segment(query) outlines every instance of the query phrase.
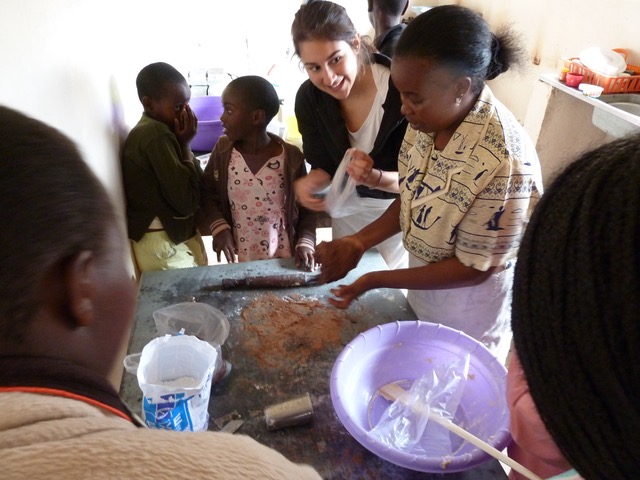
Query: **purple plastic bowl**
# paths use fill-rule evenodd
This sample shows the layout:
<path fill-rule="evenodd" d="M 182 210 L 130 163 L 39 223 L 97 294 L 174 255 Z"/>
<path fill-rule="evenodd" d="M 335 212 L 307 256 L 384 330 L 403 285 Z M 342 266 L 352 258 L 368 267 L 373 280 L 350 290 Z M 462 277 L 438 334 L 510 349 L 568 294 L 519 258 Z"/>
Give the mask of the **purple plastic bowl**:
<path fill-rule="evenodd" d="M 218 139 L 223 133 L 223 129 L 220 117 L 223 112 L 223 106 L 220 96 L 196 96 L 191 98 L 190 105 L 198 119 L 198 130 L 191 143 L 191 150 L 201 152 L 210 152 L 213 148 Z"/>
<path fill-rule="evenodd" d="M 401 382 L 409 388 L 413 382 L 440 364 L 449 364 L 470 353 L 469 375 L 465 385 L 458 410 L 454 414 L 454 422 L 499 450 L 503 450 L 510 442 L 508 407 L 506 403 L 506 369 L 485 346 L 462 332 L 437 324 L 420 321 L 397 321 L 375 327 L 359 335 L 348 344 L 337 358 L 332 370 L 330 385 L 331 399 L 337 415 L 350 434 L 368 450 L 391 463 L 417 471 L 443 473 L 470 469 L 492 458 L 486 453 L 452 433 L 448 435 L 452 446 L 451 455 L 430 457 L 411 454 L 385 445 L 368 432 L 375 426 L 390 403 L 377 394 L 377 390 L 386 383 Z"/>

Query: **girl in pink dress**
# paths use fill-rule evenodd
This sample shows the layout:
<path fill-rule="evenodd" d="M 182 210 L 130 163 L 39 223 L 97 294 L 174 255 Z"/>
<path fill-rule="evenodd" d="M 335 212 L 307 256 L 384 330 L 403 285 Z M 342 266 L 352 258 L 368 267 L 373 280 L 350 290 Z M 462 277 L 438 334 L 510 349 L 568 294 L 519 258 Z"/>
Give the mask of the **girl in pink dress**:
<path fill-rule="evenodd" d="M 297 266 L 310 270 L 314 265 L 316 214 L 297 205 L 292 188 L 293 182 L 306 174 L 304 156 L 299 149 L 267 131 L 267 126 L 279 110 L 279 99 L 273 86 L 264 78 L 257 76 L 243 76 L 231 81 L 222 94 L 224 111 L 221 117 L 224 133 L 215 145 L 201 181 L 201 204 L 199 224 L 201 232 L 210 232 L 213 238 L 213 248 L 220 262 L 223 253 L 228 263 L 295 256 Z"/>

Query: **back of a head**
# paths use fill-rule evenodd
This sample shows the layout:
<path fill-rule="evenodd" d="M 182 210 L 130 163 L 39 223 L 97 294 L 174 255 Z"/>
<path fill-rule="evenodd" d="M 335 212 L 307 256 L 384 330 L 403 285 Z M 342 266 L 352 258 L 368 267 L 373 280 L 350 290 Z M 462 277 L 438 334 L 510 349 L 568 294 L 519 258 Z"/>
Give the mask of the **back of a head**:
<path fill-rule="evenodd" d="M 0 187 L 2 191 L 0 198 L 0 210 L 2 217 L 0 233 L 0 286 L 0 342 L 21 342 L 26 326 L 39 307 L 35 289 L 42 288 L 42 274 L 53 264 L 64 261 L 83 249 L 101 253 L 109 220 L 114 218 L 114 212 L 105 190 L 82 159 L 74 143 L 54 128 L 11 109 L 0 106 Z"/>
<path fill-rule="evenodd" d="M 480 90 L 484 82 L 492 79 L 509 69 L 512 65 L 524 63 L 524 52 L 518 44 L 520 40 L 505 26 L 495 36 L 486 21 L 476 12 L 468 8 L 455 5 L 445 5 L 432 8 L 413 19 L 402 34 L 394 50 L 394 57 L 411 57 L 431 59 L 460 75 L 465 75 L 471 78 L 476 91 Z"/>
<path fill-rule="evenodd" d="M 280 107 L 280 100 L 276 91 L 273 85 L 263 77 L 254 75 L 247 75 L 236 78 L 227 85 L 226 89 L 233 89 L 243 100 L 246 107 L 251 110 L 261 109 L 265 111 L 265 126 L 273 119 L 278 112 Z"/>
<path fill-rule="evenodd" d="M 370 0 L 372 6 L 374 6 L 380 11 L 392 16 L 401 16 L 404 12 L 408 4 L 408 0 Z"/>
<path fill-rule="evenodd" d="M 520 248 L 514 281 L 512 321 L 515 345 L 522 363 L 533 399 L 548 430 L 567 459 L 585 479 L 612 479 L 635 478 L 640 470 L 640 363 L 637 358 L 640 341 L 640 202 L 640 135 L 610 143 L 585 154 L 566 169 L 545 192 L 532 217 Z"/>
<path fill-rule="evenodd" d="M 345 8 L 337 4 L 330 1 L 314 1 L 304 5 L 302 5 L 295 15 L 291 30 L 292 38 L 296 54 L 299 55 L 299 46 L 300 42 L 317 40 L 328 41 L 344 41 L 350 44 L 358 33 L 354 25 L 349 17 Z"/>
<path fill-rule="evenodd" d="M 185 77 L 179 71 L 169 64 L 162 62 L 157 62 L 145 66 L 138 74 L 136 81 L 136 85 L 139 98 L 142 102 L 142 98 L 146 96 L 157 99 L 162 95 L 163 90 L 166 85 L 177 84 L 187 84 Z"/>

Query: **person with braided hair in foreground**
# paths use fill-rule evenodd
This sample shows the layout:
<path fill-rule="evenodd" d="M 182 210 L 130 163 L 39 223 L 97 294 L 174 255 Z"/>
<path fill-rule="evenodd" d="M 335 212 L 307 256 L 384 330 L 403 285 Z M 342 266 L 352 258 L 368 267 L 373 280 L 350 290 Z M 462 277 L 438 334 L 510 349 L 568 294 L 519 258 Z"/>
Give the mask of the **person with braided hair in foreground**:
<path fill-rule="evenodd" d="M 311 467 L 293 464 L 277 452 L 243 435 L 213 432 L 190 433 L 147 429 L 128 409 L 106 377 L 118 359 L 118 351 L 133 322 L 137 289 L 124 263 L 128 251 L 123 228 L 119 228 L 117 216 L 105 190 L 82 159 L 76 146 L 59 131 L 16 111 L 0 106 L 0 209 L 3 227 L 0 232 L 0 391 L 0 451 L 2 480 L 187 478 L 192 479 L 321 479 Z"/>
<path fill-rule="evenodd" d="M 640 344 L 640 135 L 615 141 L 584 154 L 561 174 L 546 192 L 535 210 L 522 242 L 515 271 L 512 322 L 514 345 L 529 389 L 520 399 L 530 396 L 536 409 L 520 408 L 520 401 L 514 402 L 513 389 L 517 384 L 512 377 L 507 380 L 511 406 L 512 434 L 520 449 L 535 454 L 541 450 L 540 440 L 549 435 L 561 453 L 555 460 L 564 456 L 575 471 L 556 478 L 582 478 L 586 480 L 637 479 L 640 471 L 640 363 L 638 357 Z"/>
<path fill-rule="evenodd" d="M 501 361 L 505 361 L 511 341 L 510 322 L 510 295 L 514 261 L 529 215 L 542 192 L 540 165 L 533 144 L 515 117 L 493 94 L 485 82 L 518 65 L 523 57 L 515 35 L 508 28 L 493 34 L 485 20 L 476 12 L 460 6 L 446 5 L 432 8 L 411 21 L 396 44 L 391 70 L 392 79 L 400 93 L 403 113 L 409 122 L 398 160 L 400 195 L 379 218 L 356 233 L 318 246 L 315 259 L 322 265 L 321 281 L 328 282 L 340 279 L 357 264 L 365 251 L 400 231 L 409 254 L 409 268 L 366 273 L 350 285 L 341 285 L 331 291 L 337 298 L 328 301 L 342 309 L 366 291 L 377 288 L 409 288 L 407 298 L 419 319 L 442 324 L 462 331 L 485 344 Z M 360 149 L 354 155 L 366 155 Z"/>

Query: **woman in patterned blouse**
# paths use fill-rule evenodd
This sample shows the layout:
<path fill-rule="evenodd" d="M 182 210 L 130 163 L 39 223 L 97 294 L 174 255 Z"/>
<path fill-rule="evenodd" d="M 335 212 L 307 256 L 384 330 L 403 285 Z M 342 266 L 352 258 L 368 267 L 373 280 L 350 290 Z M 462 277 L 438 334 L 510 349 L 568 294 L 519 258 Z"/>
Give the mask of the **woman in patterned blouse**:
<path fill-rule="evenodd" d="M 353 235 L 322 246 L 317 250 L 317 261 L 322 264 L 322 280 L 328 282 L 341 278 L 356 265 L 364 251 L 401 230 L 404 244 L 410 255 L 408 269 L 367 273 L 350 285 L 342 285 L 332 291 L 337 298 L 329 300 L 337 307 L 345 308 L 360 295 L 371 288 L 408 288 L 408 299 L 419 319 L 442 324 L 461 330 L 482 342 L 502 360 L 506 358 L 510 343 L 510 294 L 514 259 L 531 211 L 542 192 L 540 167 L 534 147 L 516 118 L 495 97 L 485 82 L 497 76 L 524 57 L 508 29 L 494 35 L 480 15 L 466 8 L 450 5 L 433 8 L 415 18 L 403 33 L 396 47 L 391 69 L 392 78 L 402 97 L 402 111 L 410 123 L 399 156 L 400 196 L 377 221 Z"/>

